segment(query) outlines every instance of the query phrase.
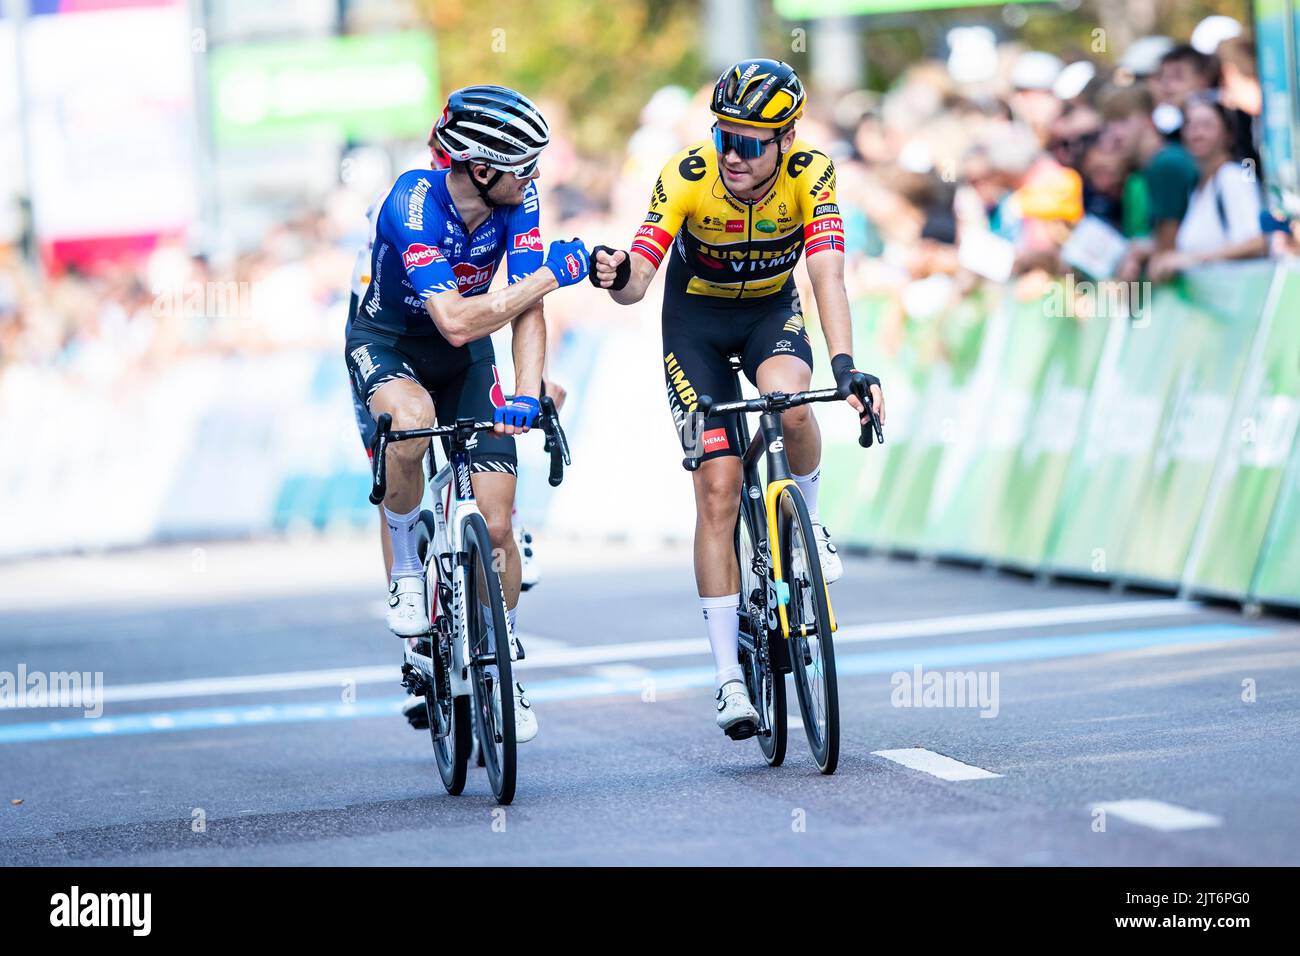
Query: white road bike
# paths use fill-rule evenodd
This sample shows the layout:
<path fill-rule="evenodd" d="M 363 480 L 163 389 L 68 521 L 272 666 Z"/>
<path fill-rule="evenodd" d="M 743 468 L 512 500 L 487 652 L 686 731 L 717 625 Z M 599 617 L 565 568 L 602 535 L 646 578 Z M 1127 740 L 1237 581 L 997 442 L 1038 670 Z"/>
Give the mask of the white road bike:
<path fill-rule="evenodd" d="M 524 649 L 509 625 L 500 581 L 486 523 L 476 504 L 471 482 L 472 454 L 478 433 L 492 430 L 493 423 L 462 419 L 449 426 L 393 431 L 390 415 L 379 416 L 374 446 L 371 503 L 379 504 L 386 492 L 386 448 L 391 442 L 423 438 L 443 438 L 448 462 L 436 468 L 435 443 L 431 441 L 426 462 L 435 509 L 421 511 L 420 557 L 425 566 L 426 600 L 430 615 L 430 631 L 405 647 L 401 678 L 408 691 L 424 697 L 436 762 L 445 790 L 454 796 L 463 792 L 475 733 L 495 800 L 504 805 L 513 802 L 517 776 L 513 663 L 525 657 Z M 543 432 L 550 461 L 550 485 L 558 485 L 571 458 L 552 398 L 542 397 L 542 413 L 535 427 Z"/>

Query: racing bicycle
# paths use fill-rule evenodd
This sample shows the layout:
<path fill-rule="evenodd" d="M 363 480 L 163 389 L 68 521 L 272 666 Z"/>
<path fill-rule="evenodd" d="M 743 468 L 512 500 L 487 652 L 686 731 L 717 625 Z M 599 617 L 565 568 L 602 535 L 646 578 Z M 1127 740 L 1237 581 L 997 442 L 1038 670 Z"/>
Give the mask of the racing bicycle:
<path fill-rule="evenodd" d="M 430 615 L 429 632 L 404 648 L 402 682 L 409 693 L 424 697 L 435 758 L 443 785 L 450 795 L 463 792 L 474 736 L 496 801 L 506 806 L 515 796 L 517 771 L 512 663 L 525 659 L 525 650 L 510 627 L 486 521 L 476 505 L 471 481 L 473 444 L 478 433 L 493 430 L 494 423 L 460 419 L 451 425 L 393 431 L 390 414 L 379 415 L 374 444 L 371 503 L 379 504 L 386 494 L 386 448 L 392 442 L 423 438 L 443 438 L 448 462 L 436 468 L 435 443 L 431 441 L 426 460 L 434 509 L 420 512 L 419 556 L 425 567 L 426 600 Z M 545 436 L 545 448 L 550 454 L 550 485 L 559 486 L 571 455 L 552 398 L 543 396 L 537 427 Z"/>
<path fill-rule="evenodd" d="M 819 772 L 832 775 L 838 764 L 840 727 L 833 635 L 837 628 L 806 504 L 790 472 L 784 446 L 781 412 L 804 404 L 842 400 L 847 397 L 833 388 L 795 393 L 771 392 L 749 399 L 717 404 L 708 396 L 698 397 L 698 422 L 717 415 L 738 414 L 743 478 L 734 542 L 741 582 L 739 656 L 748 693 L 759 715 L 758 728 L 740 736 L 756 736 L 768 765 L 778 766 L 784 761 L 787 743 L 786 674 L 792 672 L 804 729 Z M 856 373 L 851 388 L 869 411 L 869 423 L 862 425 L 859 444 L 870 448 L 874 437 L 883 442 L 883 432 L 868 395 L 866 376 Z M 759 413 L 759 429 L 751 441 L 745 413 Z M 740 361 L 734 354 L 729 361 L 739 387 Z M 682 464 L 692 472 L 699 464 L 699 457 L 687 457 Z M 760 476 L 760 458 L 765 462 L 766 481 Z"/>

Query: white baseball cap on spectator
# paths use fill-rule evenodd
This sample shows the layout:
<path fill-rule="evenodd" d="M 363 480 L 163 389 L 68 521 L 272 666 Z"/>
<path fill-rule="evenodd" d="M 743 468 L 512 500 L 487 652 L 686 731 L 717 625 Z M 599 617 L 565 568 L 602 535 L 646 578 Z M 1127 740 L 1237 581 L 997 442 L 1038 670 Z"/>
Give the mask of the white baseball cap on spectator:
<path fill-rule="evenodd" d="M 898 155 L 897 162 L 900 167 L 909 172 L 921 174 L 927 174 L 933 171 L 934 167 L 932 151 L 927 143 L 919 139 L 911 139 L 903 146 Z"/>
<path fill-rule="evenodd" d="M 1208 55 L 1214 54 L 1223 41 L 1237 37 L 1242 34 L 1242 24 L 1233 18 L 1223 15 L 1212 15 L 1205 18 L 1196 26 L 1191 35 L 1190 43 L 1198 52 Z"/>
<path fill-rule="evenodd" d="M 1126 49 L 1119 62 L 1119 67 L 1137 77 L 1144 77 L 1155 73 L 1163 56 L 1176 45 L 1171 38 L 1164 36 L 1149 36 L 1140 38 Z"/>
<path fill-rule="evenodd" d="M 1071 101 L 1080 95 L 1097 74 L 1096 66 L 1090 61 L 1085 59 L 1068 64 L 1061 70 L 1052 87 L 1052 91 L 1056 97 L 1064 101 Z"/>
<path fill-rule="evenodd" d="M 1179 130 L 1183 124 L 1183 113 L 1178 107 L 1168 103 L 1163 103 L 1156 106 L 1152 114 L 1152 122 L 1160 133 L 1167 136 Z"/>
<path fill-rule="evenodd" d="M 1062 60 L 1049 53 L 1031 50 L 1023 53 L 1017 58 L 1012 68 L 1011 79 L 1012 86 L 1017 90 L 1050 91 L 1062 70 Z"/>
<path fill-rule="evenodd" d="M 992 30 L 983 26 L 952 27 L 945 36 L 949 49 L 947 67 L 949 74 L 955 82 L 963 84 L 986 82 L 996 76 L 998 65 L 997 39 Z"/>

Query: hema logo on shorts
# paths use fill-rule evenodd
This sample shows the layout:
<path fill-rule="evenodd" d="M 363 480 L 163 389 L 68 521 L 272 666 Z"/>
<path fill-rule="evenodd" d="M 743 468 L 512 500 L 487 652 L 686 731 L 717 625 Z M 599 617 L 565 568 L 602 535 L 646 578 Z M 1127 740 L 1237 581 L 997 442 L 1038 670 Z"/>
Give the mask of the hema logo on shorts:
<path fill-rule="evenodd" d="M 728 435 L 725 428 L 721 427 L 703 431 L 702 442 L 705 454 L 730 448 Z"/>
<path fill-rule="evenodd" d="M 78 886 L 73 885 L 69 893 L 58 893 L 51 897 L 50 925 L 57 927 L 131 927 L 134 936 L 149 936 L 151 929 L 151 893 L 81 893 Z"/>

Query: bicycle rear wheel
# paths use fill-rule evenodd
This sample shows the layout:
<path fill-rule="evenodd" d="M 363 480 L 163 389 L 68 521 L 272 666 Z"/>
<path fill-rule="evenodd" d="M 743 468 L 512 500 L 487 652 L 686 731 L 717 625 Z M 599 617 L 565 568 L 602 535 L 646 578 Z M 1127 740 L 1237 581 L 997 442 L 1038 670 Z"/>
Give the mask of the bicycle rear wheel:
<path fill-rule="evenodd" d="M 434 664 L 434 679 L 425 697 L 431 740 L 440 777 L 447 793 L 458 796 L 464 789 L 472 741 L 469 696 L 451 697 L 449 678 L 449 651 L 436 629 L 429 637 L 429 652 Z M 436 529 L 434 515 L 425 509 L 420 516 L 421 525 L 417 546 L 421 562 L 426 565 L 426 598 L 431 614 L 435 607 L 439 568 L 426 562 L 426 556 Z"/>
<path fill-rule="evenodd" d="M 786 754 L 788 729 L 785 675 L 774 671 L 768 649 L 764 593 L 765 581 L 754 570 L 757 549 L 743 512 L 738 518 L 735 540 L 740 576 L 740 601 L 741 629 L 748 634 L 756 653 L 752 654 L 746 648 L 744 634 L 741 639 L 740 659 L 751 701 L 763 717 L 765 728 L 757 736 L 761 751 L 770 766 L 780 766 Z"/>
<path fill-rule="evenodd" d="M 782 575 L 789 588 L 787 611 L 790 633 L 788 649 L 805 732 L 817 766 L 823 774 L 833 774 L 838 764 L 840 729 L 837 680 L 828 596 L 810 520 L 803 497 L 796 485 L 783 487 L 778 503 L 779 511 L 778 528 Z"/>
<path fill-rule="evenodd" d="M 499 804 L 512 803 L 516 787 L 516 740 L 512 665 L 506 638 L 507 626 L 503 594 L 498 575 L 492 565 L 492 549 L 485 520 L 479 515 L 471 514 L 465 524 L 464 545 L 467 557 L 464 603 L 469 636 L 470 666 L 474 700 L 474 715 L 480 747 L 492 791 Z"/>

